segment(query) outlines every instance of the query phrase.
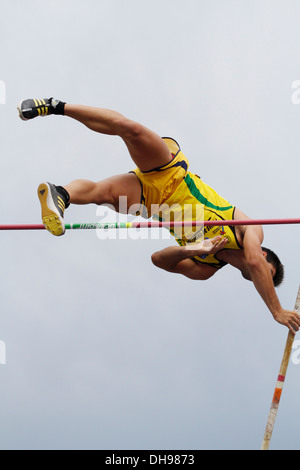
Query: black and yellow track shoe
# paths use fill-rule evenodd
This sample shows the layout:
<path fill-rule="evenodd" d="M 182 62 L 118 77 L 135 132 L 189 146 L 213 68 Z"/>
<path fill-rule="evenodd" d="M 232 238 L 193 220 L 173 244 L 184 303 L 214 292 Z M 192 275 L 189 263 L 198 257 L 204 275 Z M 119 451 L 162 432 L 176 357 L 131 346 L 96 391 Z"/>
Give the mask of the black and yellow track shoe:
<path fill-rule="evenodd" d="M 43 223 L 46 229 L 51 233 L 56 236 L 60 236 L 65 233 L 64 212 L 67 205 L 66 201 L 63 195 L 58 192 L 56 186 L 50 183 L 41 183 L 38 188 L 38 196 L 41 204 L 42 218 Z"/>
<path fill-rule="evenodd" d="M 65 103 L 61 101 L 51 98 L 48 99 L 30 99 L 22 100 L 17 107 L 19 114 L 20 118 L 25 121 L 32 119 L 39 116 L 45 116 L 53 114 L 64 114 L 64 107 Z"/>

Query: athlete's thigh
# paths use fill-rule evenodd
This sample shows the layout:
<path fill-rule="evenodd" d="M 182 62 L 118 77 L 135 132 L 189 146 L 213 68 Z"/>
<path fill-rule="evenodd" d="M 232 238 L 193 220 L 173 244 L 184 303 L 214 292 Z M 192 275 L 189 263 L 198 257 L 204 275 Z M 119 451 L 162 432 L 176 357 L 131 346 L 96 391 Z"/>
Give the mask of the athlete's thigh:
<path fill-rule="evenodd" d="M 98 194 L 98 200 L 103 202 L 105 204 L 112 205 L 115 209 L 117 211 L 121 213 L 127 213 L 130 208 L 138 207 L 140 205 L 142 196 L 142 190 L 141 185 L 137 177 L 134 173 L 127 173 L 125 174 L 115 175 L 97 183 L 96 183 Z M 105 193 L 106 197 L 103 197 L 102 193 Z"/>
<path fill-rule="evenodd" d="M 179 262 L 176 266 L 173 272 L 185 275 L 187 277 L 194 280 L 206 280 L 213 276 L 218 270 L 218 269 L 206 264 L 197 263 L 191 259 L 186 259 Z"/>
<path fill-rule="evenodd" d="M 133 124 L 137 126 L 135 132 L 123 139 L 126 144 L 132 159 L 141 171 L 146 172 L 168 164 L 172 159 L 171 153 L 163 139 L 157 134 L 151 130 L 139 124 L 135 123 Z"/>

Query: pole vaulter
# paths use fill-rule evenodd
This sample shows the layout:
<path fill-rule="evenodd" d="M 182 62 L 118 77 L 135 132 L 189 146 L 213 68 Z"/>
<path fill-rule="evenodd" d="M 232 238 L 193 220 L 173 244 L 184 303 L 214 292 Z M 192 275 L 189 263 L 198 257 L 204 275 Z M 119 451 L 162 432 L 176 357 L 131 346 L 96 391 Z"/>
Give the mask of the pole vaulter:
<path fill-rule="evenodd" d="M 121 137 L 136 168 L 122 175 L 116 175 L 101 181 L 76 180 L 62 186 L 44 182 L 39 184 L 37 192 L 40 203 L 43 225 L 1 225 L 0 230 L 37 230 L 46 228 L 54 237 L 64 235 L 66 230 L 79 229 L 117 229 L 166 227 L 174 237 L 179 246 L 170 246 L 152 254 L 152 261 L 154 265 L 169 272 L 180 274 L 195 280 L 206 280 L 228 264 L 239 270 L 244 278 L 252 282 L 257 291 L 276 321 L 288 328 L 290 337 L 285 354 L 283 369 L 280 373 L 276 389 L 280 390 L 290 352 L 290 342 L 300 328 L 300 316 L 297 308 L 293 311 L 286 310 L 281 305 L 274 288 L 282 283 L 284 275 L 284 267 L 277 255 L 270 249 L 262 245 L 264 238 L 262 225 L 287 224 L 300 224 L 300 219 L 251 219 L 236 206 L 220 195 L 196 174 L 189 171 L 189 162 L 176 140 L 170 137 L 161 137 L 153 131 L 113 110 L 90 106 L 72 104 L 51 98 L 47 99 L 24 99 L 18 105 L 19 116 L 25 122 L 40 116 L 64 116 L 84 125 L 96 133 Z M 66 224 L 64 218 L 64 212 L 71 204 L 92 204 L 109 206 L 121 213 L 140 215 L 146 219 L 153 217 L 158 222 L 100 223 Z M 192 207 L 192 217 L 166 217 L 160 208 L 164 207 L 168 216 L 174 205 L 179 205 L 179 216 L 186 206 Z M 199 144 L 194 150 L 200 162 L 207 161 L 200 148 L 200 138 Z M 99 171 L 109 164 L 109 156 L 100 156 Z M 219 170 L 222 158 L 219 162 L 213 161 L 215 172 Z M 157 213 L 152 212 L 152 206 L 159 208 Z M 126 199 L 126 205 L 120 202 L 121 197 Z M 196 213 L 199 208 L 202 215 Z M 133 206 L 136 210 L 131 212 Z"/>

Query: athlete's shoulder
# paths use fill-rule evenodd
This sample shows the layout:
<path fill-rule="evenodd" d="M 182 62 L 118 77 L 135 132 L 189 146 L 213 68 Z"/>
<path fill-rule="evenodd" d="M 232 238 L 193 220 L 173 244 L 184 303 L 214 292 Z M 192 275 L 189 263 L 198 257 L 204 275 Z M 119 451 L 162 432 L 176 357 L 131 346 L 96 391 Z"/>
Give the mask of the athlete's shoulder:
<path fill-rule="evenodd" d="M 260 225 L 237 225 L 236 228 L 236 233 L 239 240 L 240 238 L 240 242 L 243 246 L 243 240 L 245 236 L 246 232 L 248 233 L 246 234 L 254 234 L 260 239 L 262 244 L 262 242 L 264 237 L 263 227 Z M 252 219 L 239 209 L 235 207 L 234 216 L 234 220 L 238 220 L 247 221 Z"/>

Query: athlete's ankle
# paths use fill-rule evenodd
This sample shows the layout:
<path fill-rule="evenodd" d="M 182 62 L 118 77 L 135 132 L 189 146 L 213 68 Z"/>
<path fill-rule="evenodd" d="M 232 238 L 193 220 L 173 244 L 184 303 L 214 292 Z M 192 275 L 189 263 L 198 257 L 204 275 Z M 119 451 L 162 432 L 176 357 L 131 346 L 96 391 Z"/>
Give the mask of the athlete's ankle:
<path fill-rule="evenodd" d="M 56 115 L 63 115 L 65 114 L 64 110 L 65 106 L 66 103 L 62 101 L 57 100 L 52 98 L 50 98 L 51 107 L 52 109 L 52 113 Z"/>
<path fill-rule="evenodd" d="M 68 192 L 65 188 L 61 186 L 56 186 L 55 184 L 55 187 L 57 191 L 64 200 L 65 204 L 65 208 L 68 208 L 70 204 L 70 196 Z"/>

